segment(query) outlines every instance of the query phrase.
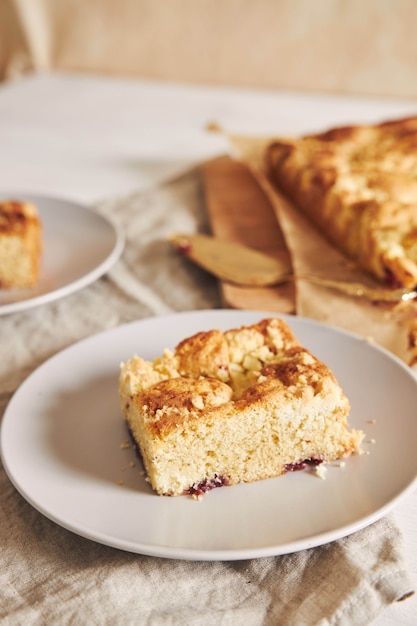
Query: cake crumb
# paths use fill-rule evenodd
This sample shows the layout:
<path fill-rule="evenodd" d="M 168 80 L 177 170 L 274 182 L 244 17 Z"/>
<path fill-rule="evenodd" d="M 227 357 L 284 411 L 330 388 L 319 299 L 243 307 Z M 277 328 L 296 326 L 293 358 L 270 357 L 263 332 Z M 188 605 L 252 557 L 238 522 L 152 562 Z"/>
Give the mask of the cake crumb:
<path fill-rule="evenodd" d="M 367 422 L 370 424 L 376 424 L 377 422 L 377 420 L 376 419 L 372 419 Z"/>
<path fill-rule="evenodd" d="M 120 449 L 129 449 L 130 447 L 130 443 L 129 441 L 125 441 L 120 444 Z"/>
<path fill-rule="evenodd" d="M 324 464 L 319 464 L 321 465 L 317 465 L 314 470 L 317 477 L 323 480 L 326 478 L 327 468 Z"/>
<path fill-rule="evenodd" d="M 135 463 L 134 461 L 130 461 L 129 463 L 129 467 L 133 467 L 131 468 L 135 467 Z"/>
<path fill-rule="evenodd" d="M 118 480 L 117 483 L 119 486 L 123 486 L 124 485 L 124 481 L 122 480 Z"/>
<path fill-rule="evenodd" d="M 219 123 L 215 121 L 209 121 L 206 125 L 205 129 L 206 129 L 207 132 L 219 133 L 222 132 L 222 129 Z"/>

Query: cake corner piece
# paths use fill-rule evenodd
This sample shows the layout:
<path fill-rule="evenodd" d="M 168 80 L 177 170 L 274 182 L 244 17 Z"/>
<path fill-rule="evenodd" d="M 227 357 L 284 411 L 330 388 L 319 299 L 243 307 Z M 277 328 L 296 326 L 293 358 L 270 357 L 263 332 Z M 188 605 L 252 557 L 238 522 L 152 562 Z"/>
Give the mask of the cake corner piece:
<path fill-rule="evenodd" d="M 0 200 L 0 289 L 21 289 L 35 287 L 39 281 L 42 245 L 42 226 L 39 214 L 35 205 L 29 202 L 13 200 Z"/>

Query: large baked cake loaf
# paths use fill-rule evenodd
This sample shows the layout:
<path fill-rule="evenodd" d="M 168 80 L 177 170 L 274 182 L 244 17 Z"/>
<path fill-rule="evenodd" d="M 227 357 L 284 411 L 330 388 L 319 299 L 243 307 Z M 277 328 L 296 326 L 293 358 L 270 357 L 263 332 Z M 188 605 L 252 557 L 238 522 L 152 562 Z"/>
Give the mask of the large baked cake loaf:
<path fill-rule="evenodd" d="M 360 125 L 334 128 L 326 132 L 300 137 L 273 141 L 266 150 L 266 167 L 271 180 L 320 230 L 334 245 L 380 281 L 389 285 L 415 289 L 417 285 L 417 116 L 373 125 Z"/>
<path fill-rule="evenodd" d="M 0 288 L 26 288 L 35 286 L 39 279 L 42 243 L 42 232 L 41 223 L 37 209 L 33 204 L 27 202 L 9 201 L 0 201 Z"/>
<path fill-rule="evenodd" d="M 173 352 L 167 349 L 162 356 L 150 362 L 136 355 L 121 366 L 119 389 L 122 410 L 129 430 L 140 454 L 151 486 L 160 495 L 199 495 L 217 486 L 256 481 L 358 453 L 363 435 L 360 431 L 348 430 L 347 418 L 350 408 L 348 400 L 329 368 L 315 357 L 297 341 L 289 327 L 282 319 L 270 318 L 250 326 L 223 332 L 219 330 L 198 333 L 182 341 Z"/>

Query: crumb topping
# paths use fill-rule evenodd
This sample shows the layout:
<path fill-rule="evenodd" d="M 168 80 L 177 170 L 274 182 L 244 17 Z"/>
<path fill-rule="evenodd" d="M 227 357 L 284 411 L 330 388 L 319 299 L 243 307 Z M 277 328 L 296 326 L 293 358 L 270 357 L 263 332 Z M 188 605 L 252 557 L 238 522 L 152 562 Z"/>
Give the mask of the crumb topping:
<path fill-rule="evenodd" d="M 151 362 L 137 356 L 121 366 L 121 383 L 130 398 L 140 393 L 143 413 L 146 420 L 159 433 L 191 418 L 196 418 L 204 412 L 223 406 L 225 411 L 230 410 L 230 403 L 237 403 L 241 406 L 262 401 L 266 394 L 280 393 L 294 396 L 306 401 L 317 394 L 330 393 L 337 382 L 326 366 L 299 344 L 286 324 L 280 319 L 273 318 L 264 320 L 253 326 L 230 330 L 224 333 L 219 330 L 198 333 L 178 344 L 174 351 L 166 350 L 161 357 Z"/>
<path fill-rule="evenodd" d="M 23 231 L 26 226 L 28 221 L 34 220 L 38 221 L 38 214 L 36 209 L 32 204 L 13 200 L 1 201 L 0 199 L 0 232 L 5 233 L 19 233 Z"/>

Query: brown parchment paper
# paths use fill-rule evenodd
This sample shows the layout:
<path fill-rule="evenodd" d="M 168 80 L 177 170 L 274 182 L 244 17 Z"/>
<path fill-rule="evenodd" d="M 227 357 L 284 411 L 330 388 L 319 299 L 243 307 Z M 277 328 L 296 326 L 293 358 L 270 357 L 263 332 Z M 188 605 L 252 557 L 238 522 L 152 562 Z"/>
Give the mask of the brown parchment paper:
<path fill-rule="evenodd" d="M 296 279 L 296 314 L 339 327 L 358 334 L 388 349 L 407 363 L 412 364 L 415 357 L 412 344 L 415 333 L 417 309 L 413 301 L 399 304 L 375 303 L 360 297 L 349 296 L 336 290 L 301 279 Z M 271 184 L 265 170 L 263 157 L 265 148 L 272 138 L 262 137 L 229 136 L 230 146 L 234 157 L 246 163 L 251 169 L 270 200 L 283 233 L 290 253 L 295 275 L 300 277 L 310 274 L 342 281 L 358 282 L 377 287 L 377 283 L 336 249 L 280 191 Z"/>

